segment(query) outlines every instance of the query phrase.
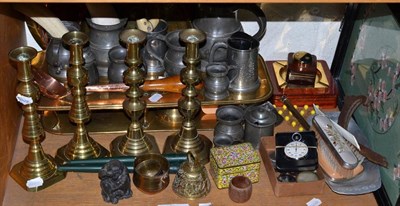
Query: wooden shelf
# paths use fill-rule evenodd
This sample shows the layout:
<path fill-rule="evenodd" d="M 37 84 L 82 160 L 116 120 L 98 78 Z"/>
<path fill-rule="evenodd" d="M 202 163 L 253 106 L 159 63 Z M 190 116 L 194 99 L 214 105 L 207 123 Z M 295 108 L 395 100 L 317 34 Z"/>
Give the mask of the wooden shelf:
<path fill-rule="evenodd" d="M 339 195 L 331 191 L 329 187 L 325 186 L 323 194 L 316 195 L 285 197 L 276 197 L 273 192 L 264 165 L 261 165 L 260 174 L 260 181 L 253 185 L 253 193 L 251 198 L 246 204 L 237 204 L 231 201 L 229 198 L 227 189 L 217 189 L 214 182 L 209 174 L 211 185 L 211 191 L 206 197 L 196 200 L 188 200 L 177 196 L 172 190 L 171 186 L 175 175 L 170 175 L 170 183 L 166 189 L 160 193 L 149 195 L 140 192 L 132 183 L 133 197 L 119 201 L 118 205 L 145 205 L 154 206 L 160 204 L 187 203 L 193 206 L 199 203 L 206 203 L 210 202 L 214 205 L 297 205 L 304 205 L 313 198 L 318 198 L 322 201 L 323 205 L 343 205 L 362 206 L 377 205 L 372 193 L 361 195 Z M 46 189 L 39 192 L 27 192 L 20 187 L 10 176 L 7 180 L 7 185 L 4 198 L 3 205 L 11 206 L 18 205 L 55 205 L 59 206 L 66 205 L 110 205 L 110 203 L 105 203 L 102 199 L 100 185 L 100 181 L 96 173 L 78 173 L 70 172 L 64 180 Z M 57 149 L 68 142 L 72 136 L 52 135 L 48 134 L 42 145 L 46 153 L 54 155 Z M 12 163 L 13 165 L 20 161 L 25 157 L 28 146 L 24 143 L 19 134 Z M 102 135 L 91 135 L 95 140 L 107 147 L 116 134 L 104 134 Z M 156 137 L 159 147 L 162 149 L 166 138 L 172 132 L 161 132 L 152 134 Z M 282 131 L 290 131 L 291 129 L 286 122 L 276 127 L 275 132 Z M 202 132 L 201 133 L 212 139 L 212 131 Z M 205 166 L 209 169 L 209 163 Z"/>
<path fill-rule="evenodd" d="M 43 0 L 39 3 L 398 3 L 398 0 L 355 0 L 351 1 L 345 0 L 282 0 L 284 1 L 276 0 L 254 0 L 250 1 L 238 0 L 175 0 L 171 1 L 165 0 L 117 0 L 113 1 L 107 0 Z M 38 0 L 0 0 L 0 3 L 38 3 Z"/>

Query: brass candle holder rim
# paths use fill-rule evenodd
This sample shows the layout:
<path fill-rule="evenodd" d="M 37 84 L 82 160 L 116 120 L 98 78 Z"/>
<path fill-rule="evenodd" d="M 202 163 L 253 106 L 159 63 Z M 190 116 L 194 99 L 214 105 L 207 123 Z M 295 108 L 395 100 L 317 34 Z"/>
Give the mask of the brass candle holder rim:
<path fill-rule="evenodd" d="M 32 47 L 26 46 L 22 46 L 14 49 L 9 52 L 9 57 L 12 61 L 16 62 L 21 61 L 28 61 L 32 59 L 37 56 L 38 53 L 37 50 Z"/>

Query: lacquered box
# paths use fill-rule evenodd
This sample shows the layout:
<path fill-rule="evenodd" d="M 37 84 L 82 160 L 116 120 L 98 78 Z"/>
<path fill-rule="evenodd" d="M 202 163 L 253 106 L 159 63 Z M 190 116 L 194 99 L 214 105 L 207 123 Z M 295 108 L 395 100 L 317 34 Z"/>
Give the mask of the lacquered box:
<path fill-rule="evenodd" d="M 210 156 L 210 172 L 213 179 L 218 189 L 227 188 L 231 179 L 236 176 L 241 175 L 248 177 L 254 184 L 259 181 L 260 164 L 261 160 L 259 155 L 257 151 L 253 149 L 252 145 L 248 143 L 239 144 L 230 146 L 212 148 Z"/>
<path fill-rule="evenodd" d="M 268 175 L 269 181 L 274 191 L 275 196 L 282 197 L 296 196 L 305 195 L 309 195 L 322 194 L 324 190 L 325 185 L 325 181 L 322 170 L 318 167 L 317 172 L 318 180 L 309 182 L 281 182 L 277 180 L 279 173 L 275 169 L 270 157 L 272 156 L 275 151 L 275 136 L 269 136 L 267 137 L 262 137 L 261 140 L 259 149 L 261 157 Z"/>

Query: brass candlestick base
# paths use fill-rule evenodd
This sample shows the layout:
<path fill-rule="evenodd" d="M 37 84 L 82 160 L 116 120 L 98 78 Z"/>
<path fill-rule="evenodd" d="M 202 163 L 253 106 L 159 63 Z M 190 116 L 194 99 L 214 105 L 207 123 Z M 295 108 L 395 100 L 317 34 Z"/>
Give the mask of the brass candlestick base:
<path fill-rule="evenodd" d="M 197 136 L 190 138 L 186 138 L 187 136 L 182 134 L 185 134 L 186 132 L 180 133 L 182 132 L 178 132 L 178 133 L 168 136 L 166 140 L 163 152 L 164 154 L 175 153 L 185 153 L 192 152 L 194 157 L 203 165 L 209 162 L 209 158 L 210 150 L 211 149 L 213 145 L 209 138 L 201 134 L 197 134 Z"/>
<path fill-rule="evenodd" d="M 22 136 L 25 142 L 29 143 L 29 148 L 28 153 L 24 160 L 14 165 L 9 175 L 23 188 L 28 191 L 39 191 L 52 185 L 65 178 L 66 173 L 58 171 L 54 160 L 51 156 L 44 153 L 41 143 L 45 138 L 45 133 L 40 122 L 40 118 L 37 112 L 37 102 L 40 97 L 40 92 L 38 87 L 33 82 L 33 75 L 31 69 L 31 60 L 36 56 L 37 52 L 34 48 L 28 47 L 21 47 L 10 51 L 9 58 L 13 61 L 17 63 L 18 74 L 17 77 L 20 82 L 19 83 L 17 89 L 18 96 L 17 97 L 18 101 L 22 104 L 22 108 L 24 112 L 24 120 L 22 132 Z"/>
<path fill-rule="evenodd" d="M 55 159 L 57 163 L 62 164 L 67 161 L 77 159 L 83 159 L 103 157 L 110 155 L 107 149 L 103 147 L 91 138 L 86 130 L 85 125 L 90 119 L 90 111 L 85 98 L 86 90 L 85 86 L 88 84 L 88 75 L 86 69 L 82 67 L 84 63 L 83 54 L 83 48 L 88 42 L 88 36 L 84 33 L 76 31 L 65 33 L 62 39 L 64 44 L 69 46 L 70 54 L 70 67 L 67 71 L 67 76 L 68 84 L 71 88 L 71 92 L 73 99 L 69 116 L 70 121 L 76 124 L 76 129 L 73 137 L 68 144 L 58 149 Z"/>
<path fill-rule="evenodd" d="M 78 159 L 85 159 L 103 157 L 109 156 L 109 152 L 106 148 L 99 144 L 92 138 L 89 135 L 85 128 L 81 123 L 76 126 L 76 130 L 73 137 L 68 144 L 65 145 L 58 149 L 56 154 L 55 159 L 57 163 L 62 164 L 68 161 Z"/>
<path fill-rule="evenodd" d="M 160 151 L 154 136 L 147 134 L 143 134 L 145 135 L 139 138 L 129 138 L 128 135 L 123 135 L 119 136 L 112 141 L 111 144 L 111 152 L 112 156 L 136 156 L 147 153 L 156 153 L 160 154 Z"/>
<path fill-rule="evenodd" d="M 202 31 L 195 29 L 186 29 L 179 33 L 180 40 L 186 44 L 186 49 L 184 59 L 183 59 L 186 66 L 180 73 L 182 83 L 186 86 L 182 91 L 182 96 L 178 102 L 178 108 L 184 119 L 180 131 L 177 133 L 168 137 L 164 147 L 164 153 L 186 153 L 190 151 L 193 155 L 200 163 L 205 164 L 209 162 L 209 155 L 212 144 L 210 140 L 206 137 L 197 133 L 195 118 L 201 109 L 201 103 L 197 98 L 197 91 L 195 86 L 199 84 L 201 80 L 201 78 L 198 73 L 198 68 L 200 60 L 199 53 L 199 44 L 205 41 L 206 35 Z"/>
<path fill-rule="evenodd" d="M 124 30 L 120 35 L 120 40 L 127 45 L 127 54 L 125 62 L 129 67 L 124 73 L 124 83 L 130 87 L 126 92 L 127 99 L 124 100 L 123 107 L 125 111 L 131 119 L 131 123 L 127 131 L 126 135 L 119 136 L 111 142 L 111 152 L 112 156 L 136 156 L 147 153 L 160 153 L 159 149 L 155 140 L 154 136 L 144 133 L 140 119 L 140 117 L 144 114 L 146 107 L 146 103 L 141 98 L 144 92 L 140 89 L 140 85 L 144 84 L 146 73 L 139 68 L 142 63 L 140 56 L 140 45 L 146 40 L 146 34 L 140 30 L 134 29 L 127 30 Z"/>
<path fill-rule="evenodd" d="M 58 171 L 56 168 L 55 160 L 51 156 L 46 154 L 42 151 L 42 152 L 37 152 L 29 153 L 28 156 L 35 156 L 33 160 L 27 160 L 28 157 L 25 160 L 14 165 L 10 172 L 10 176 L 24 189 L 30 192 L 34 192 L 42 190 L 62 180 L 66 177 L 66 173 Z M 43 182 L 41 186 L 35 187 L 27 186 L 27 182 L 31 181 L 36 178 L 40 178 Z M 43 150 L 41 148 L 38 150 Z M 29 149 L 30 151 L 33 149 Z"/>

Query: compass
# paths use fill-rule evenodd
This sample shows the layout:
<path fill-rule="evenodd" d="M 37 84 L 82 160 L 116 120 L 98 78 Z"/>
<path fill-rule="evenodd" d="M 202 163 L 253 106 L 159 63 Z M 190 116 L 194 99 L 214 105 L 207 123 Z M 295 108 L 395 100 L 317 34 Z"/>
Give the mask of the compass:
<path fill-rule="evenodd" d="M 309 171 L 316 169 L 318 164 L 317 145 L 317 141 L 315 137 L 315 133 L 312 131 L 308 131 L 306 132 L 300 132 L 278 133 L 275 135 L 276 145 L 276 169 L 281 172 Z"/>

